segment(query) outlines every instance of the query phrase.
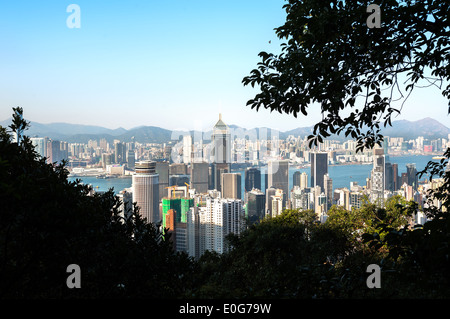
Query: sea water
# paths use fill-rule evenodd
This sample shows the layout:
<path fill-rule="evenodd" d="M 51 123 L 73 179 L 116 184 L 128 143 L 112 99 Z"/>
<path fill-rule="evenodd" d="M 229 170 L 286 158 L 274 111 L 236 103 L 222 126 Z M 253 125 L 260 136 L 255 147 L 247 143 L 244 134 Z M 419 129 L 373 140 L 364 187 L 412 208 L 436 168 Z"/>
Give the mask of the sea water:
<path fill-rule="evenodd" d="M 370 173 L 373 167 L 373 164 L 353 164 L 351 165 L 329 165 L 328 170 L 330 177 L 333 181 L 333 189 L 346 187 L 350 189 L 350 182 L 356 182 L 362 186 L 366 185 L 366 178 L 370 178 Z M 131 177 L 116 178 L 98 179 L 95 177 L 69 177 L 70 182 L 76 179 L 80 179 L 83 183 L 92 185 L 95 191 L 106 191 L 113 187 L 115 194 L 126 188 L 130 188 L 132 183 L 132 178 Z M 397 157 L 389 156 L 389 162 L 393 164 L 398 164 L 398 174 L 399 176 L 406 171 L 406 164 L 410 163 L 414 163 L 418 172 L 424 169 L 427 163 L 432 160 L 433 155 L 412 155 L 408 156 L 399 156 Z M 297 171 L 308 173 L 308 186 L 310 182 L 310 168 L 298 168 L 294 166 L 289 168 L 289 190 L 293 185 L 293 174 Z M 244 194 L 245 178 L 245 170 L 239 170 L 235 172 L 241 173 L 242 196 Z M 265 189 L 265 181 L 262 177 L 261 188 Z M 428 178 L 424 175 L 421 180 Z"/>

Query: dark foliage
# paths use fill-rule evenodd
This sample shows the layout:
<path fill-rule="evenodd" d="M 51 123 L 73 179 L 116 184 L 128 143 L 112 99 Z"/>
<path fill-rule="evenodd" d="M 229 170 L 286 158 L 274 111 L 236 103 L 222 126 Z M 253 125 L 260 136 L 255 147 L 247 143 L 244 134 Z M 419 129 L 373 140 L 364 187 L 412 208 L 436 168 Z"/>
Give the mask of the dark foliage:
<path fill-rule="evenodd" d="M 103 194 L 90 194 L 88 187 L 77 182 L 68 182 L 64 165 L 48 164 L 36 154 L 28 138 L 22 135 L 19 144 L 13 141 L 7 128 L 0 127 L 0 199 L 3 203 L 0 212 L 0 298 L 16 299 L 83 298 L 285 298 L 439 298 L 450 296 L 449 265 L 449 214 L 442 210 L 432 210 L 434 219 L 424 225 L 409 229 L 405 218 L 413 216 L 417 206 L 394 197 L 383 209 L 367 202 L 359 211 L 348 212 L 341 208 L 332 208 L 327 223 L 318 223 L 313 211 L 286 210 L 278 217 L 266 219 L 256 225 L 251 226 L 240 235 L 231 235 L 227 238 L 230 250 L 222 255 L 207 251 L 197 262 L 183 253 L 174 253 L 169 236 L 163 236 L 158 228 L 140 217 L 137 207 L 129 208 L 123 216 L 119 212 L 120 202 L 111 190 Z M 371 264 L 381 265 L 382 289 L 368 289 L 366 267 Z M 69 289 L 66 284 L 67 268 L 71 264 L 78 264 L 81 269 L 81 288 Z M 19 127 L 26 128 L 26 122 L 21 119 L 22 110 L 17 108 L 13 131 Z M 443 187 L 434 191 L 433 197 L 448 191 Z"/>
<path fill-rule="evenodd" d="M 258 86 L 262 91 L 246 103 L 257 110 L 262 107 L 283 113 L 306 116 L 308 107 L 313 103 L 319 103 L 324 119 L 315 125 L 311 143 L 321 142 L 331 134 L 342 133 L 358 141 L 358 150 L 381 143 L 380 125 L 391 125 L 392 116 L 400 112 L 404 104 L 394 107 L 391 103 L 406 100 L 413 88 L 422 85 L 438 87 L 445 97 L 450 98 L 450 84 L 443 88 L 442 84 L 450 79 L 449 65 L 450 57 L 450 23 L 448 16 L 450 5 L 449 1 L 415 0 L 386 0 L 379 3 L 381 11 L 381 28 L 369 28 L 366 23 L 369 14 L 365 11 L 372 1 L 314 0 L 288 0 L 284 7 L 287 15 L 285 24 L 275 29 L 278 37 L 286 42 L 281 45 L 281 53 L 277 55 L 265 52 L 260 52 L 261 62 L 242 82 L 246 85 Z M 398 76 L 406 76 L 404 92 Z"/>
<path fill-rule="evenodd" d="M 0 212 L 0 298 L 109 298 L 114 297 L 173 298 L 183 295 L 185 287 L 189 287 L 190 274 L 194 265 L 186 255 L 174 253 L 168 240 L 163 240 L 159 229 L 141 218 L 137 209 L 130 211 L 127 218 L 120 217 L 118 209 L 121 203 L 111 190 L 103 194 L 88 195 L 88 186 L 66 180 L 68 173 L 63 165 L 47 164 L 45 159 L 38 156 L 28 138 L 24 136 L 19 144 L 13 143 L 7 128 L 0 128 L 0 200 L 2 204 Z M 65 283 L 69 274 L 65 271 L 69 264 L 78 264 L 81 269 L 81 289 L 69 289 Z M 26 122 L 19 119 L 22 109 L 16 108 L 11 128 L 13 132 L 19 127 L 26 128 Z"/>

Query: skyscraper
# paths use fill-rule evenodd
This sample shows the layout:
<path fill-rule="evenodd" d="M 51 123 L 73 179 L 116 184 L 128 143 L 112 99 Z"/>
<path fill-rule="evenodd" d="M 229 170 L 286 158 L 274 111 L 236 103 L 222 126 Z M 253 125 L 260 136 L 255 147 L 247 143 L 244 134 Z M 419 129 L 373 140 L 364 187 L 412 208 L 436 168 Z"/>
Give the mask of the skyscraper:
<path fill-rule="evenodd" d="M 194 199 L 192 198 L 181 197 L 173 198 L 166 198 L 166 197 L 162 199 L 162 215 L 163 227 L 167 227 L 165 220 L 166 216 L 170 210 L 176 211 L 176 216 L 175 221 L 185 223 L 187 222 L 187 213 L 190 208 L 194 206 Z"/>
<path fill-rule="evenodd" d="M 177 221 L 180 221 L 181 213 L 181 198 L 170 198 L 164 197 L 162 200 L 162 224 L 163 228 L 168 228 L 167 221 L 167 214 L 169 214 L 169 211 L 177 212 L 174 215 L 174 223 L 176 218 L 180 219 Z"/>
<path fill-rule="evenodd" d="M 413 187 L 413 190 L 417 190 L 418 184 L 418 178 L 417 174 L 416 165 L 414 164 L 408 163 L 410 164 L 406 164 L 407 173 L 408 185 Z"/>
<path fill-rule="evenodd" d="M 242 193 L 241 182 L 241 174 L 239 173 L 223 173 L 221 176 L 222 182 L 221 180 L 222 197 L 225 198 L 240 199 L 242 198 L 241 191 Z"/>
<path fill-rule="evenodd" d="M 259 168 L 254 168 L 250 167 L 252 168 L 247 168 L 245 172 L 245 191 L 248 192 L 252 190 L 253 189 L 257 189 L 261 190 L 261 173 Z"/>
<path fill-rule="evenodd" d="M 276 192 L 276 188 L 271 187 L 267 187 L 265 194 L 266 193 L 265 199 L 266 197 L 265 211 L 265 215 L 267 216 L 271 216 L 272 214 L 272 198 L 275 194 Z"/>
<path fill-rule="evenodd" d="M 47 158 L 47 163 L 60 163 L 63 159 L 67 159 L 69 157 L 65 157 L 65 155 L 61 150 L 61 142 L 56 140 L 47 140 L 47 146 L 46 150 Z"/>
<path fill-rule="evenodd" d="M 392 165 L 392 170 L 393 186 L 393 190 L 395 191 L 399 189 L 400 185 L 400 178 L 398 174 L 398 164 L 394 163 Z"/>
<path fill-rule="evenodd" d="M 244 216 L 243 201 L 238 199 L 231 199 L 215 198 L 207 196 L 203 206 L 195 206 L 190 209 L 187 218 L 188 246 L 188 254 L 197 258 L 203 254 L 207 250 L 222 253 L 226 252 L 229 248 L 225 238 L 228 234 L 233 233 L 239 235 L 243 229 L 244 223 Z"/>
<path fill-rule="evenodd" d="M 156 162 L 155 165 L 155 171 L 159 176 L 159 200 L 160 202 L 163 197 L 166 192 L 166 188 L 169 187 L 169 162 L 165 161 L 163 162 Z"/>
<path fill-rule="evenodd" d="M 352 192 L 354 191 L 350 192 L 350 205 L 349 209 L 351 210 L 353 208 L 357 209 L 361 208 L 363 201 L 363 196 L 362 192 Z"/>
<path fill-rule="evenodd" d="M 298 186 L 294 186 L 292 190 L 291 191 L 291 199 L 290 197 L 291 204 L 291 208 L 294 209 L 301 209 L 303 210 L 314 209 L 314 193 L 312 189 L 312 188 L 305 187 L 307 188 L 301 188 Z"/>
<path fill-rule="evenodd" d="M 300 189 L 304 189 L 308 187 L 308 177 L 306 172 L 302 172 L 300 178 Z"/>
<path fill-rule="evenodd" d="M 187 163 L 191 163 L 193 152 L 192 139 L 191 135 L 187 135 L 183 137 L 183 162 L 187 164 Z"/>
<path fill-rule="evenodd" d="M 148 222 L 159 223 L 161 219 L 159 212 L 159 176 L 155 170 L 156 162 L 147 161 L 136 163 L 136 171 L 132 178 L 132 184 L 133 202 L 136 202 L 140 210 L 139 211 L 142 217 L 146 218 Z"/>
<path fill-rule="evenodd" d="M 128 150 L 127 153 L 127 167 L 132 170 L 136 169 L 135 168 L 135 151 L 133 150 Z"/>
<path fill-rule="evenodd" d="M 218 122 L 214 126 L 212 135 L 211 139 L 212 141 L 213 171 L 213 175 L 212 177 L 214 185 L 214 188 L 220 191 L 221 189 L 221 174 L 230 172 L 231 154 L 231 140 L 229 131 L 228 127 L 222 120 L 221 114 L 219 114 L 219 118 Z"/>
<path fill-rule="evenodd" d="M 248 220 L 250 224 L 253 224 L 261 220 L 265 217 L 265 194 L 261 191 L 257 189 L 252 189 L 252 190 L 248 192 L 247 215 Z"/>
<path fill-rule="evenodd" d="M 270 161 L 268 164 L 268 186 L 274 188 L 283 190 L 283 199 L 282 204 L 284 209 L 286 207 L 286 203 L 288 199 L 287 197 L 289 192 L 289 160 L 279 160 L 277 161 Z"/>
<path fill-rule="evenodd" d="M 174 250 L 180 252 L 187 252 L 187 225 L 186 221 L 180 221 L 179 212 L 173 209 L 169 209 L 163 216 L 163 222 L 165 226 L 165 231 L 171 235 L 169 240 L 172 242 Z"/>
<path fill-rule="evenodd" d="M 344 207 L 346 210 L 350 210 L 350 193 L 349 189 L 345 188 L 339 188 L 341 189 L 336 189 L 334 192 L 334 197 L 337 205 L 340 206 Z"/>
<path fill-rule="evenodd" d="M 379 200 L 384 201 L 385 179 L 385 159 L 384 150 L 381 148 L 375 148 L 373 151 L 373 168 L 371 174 L 371 202 L 375 202 Z"/>
<path fill-rule="evenodd" d="M 325 193 L 320 191 L 320 187 L 316 186 L 314 189 L 314 209 L 316 214 L 321 222 L 324 222 L 326 218 L 327 208 L 327 199 Z"/>
<path fill-rule="evenodd" d="M 112 163 L 112 154 L 103 153 L 102 156 L 102 165 L 103 169 L 107 169 L 106 168 L 107 165 L 111 165 Z"/>
<path fill-rule="evenodd" d="M 333 182 L 328 173 L 324 175 L 324 192 L 326 196 L 327 204 L 326 210 L 328 211 L 329 207 L 330 209 L 333 203 Z"/>
<path fill-rule="evenodd" d="M 191 164 L 190 186 L 191 188 L 196 190 L 197 193 L 207 193 L 208 189 L 209 168 L 209 164 L 205 162 L 201 163 L 197 163 L 195 162 Z"/>
<path fill-rule="evenodd" d="M 214 159 L 213 162 L 218 164 L 222 163 L 229 164 L 231 161 L 231 140 L 228 126 L 223 122 L 221 114 L 219 114 L 219 119 L 213 128 L 212 139 L 213 146 L 212 153 Z"/>
<path fill-rule="evenodd" d="M 268 184 L 268 172 L 267 167 L 265 167 L 261 169 L 261 182 L 264 181 L 264 187 L 260 186 L 265 189 L 262 189 L 263 193 L 264 192 L 270 187 Z"/>
<path fill-rule="evenodd" d="M 312 152 L 311 154 L 310 152 L 311 174 L 311 187 L 313 188 L 320 185 L 321 189 L 324 189 L 324 178 L 323 180 L 324 175 L 328 173 L 328 154 L 323 152 Z"/>
<path fill-rule="evenodd" d="M 186 175 L 187 173 L 187 165 L 183 163 L 171 163 L 173 164 L 169 164 L 169 175 Z"/>
<path fill-rule="evenodd" d="M 221 178 L 222 174 L 231 172 L 230 165 L 231 164 L 223 163 L 212 163 L 212 176 L 211 176 L 213 188 L 219 191 L 222 191 L 221 186 Z"/>
<path fill-rule="evenodd" d="M 271 216 L 274 217 L 275 217 L 282 213 L 284 206 L 284 198 L 287 196 L 284 196 L 284 193 L 282 189 L 276 189 L 275 193 L 276 194 L 272 196 L 270 200 L 271 202 Z"/>
<path fill-rule="evenodd" d="M 187 253 L 192 257 L 196 259 L 200 258 L 202 253 L 201 249 L 203 237 L 202 237 L 202 229 L 200 221 L 204 212 L 206 211 L 205 207 L 197 205 L 193 205 L 187 213 L 187 225 L 186 229 L 187 233 Z"/>
<path fill-rule="evenodd" d="M 132 199 L 133 199 L 132 193 L 132 189 L 130 188 L 125 188 L 116 195 L 121 201 L 121 204 L 119 208 L 119 215 L 124 218 L 128 218 L 131 214 L 133 210 L 133 203 Z"/>
<path fill-rule="evenodd" d="M 114 145 L 115 163 L 117 164 L 121 164 L 126 162 L 126 144 L 117 140 L 114 141 Z"/>
<path fill-rule="evenodd" d="M 393 168 L 391 163 L 386 161 L 385 163 L 385 167 L 384 171 L 385 175 L 385 190 L 394 191 L 394 183 Z"/>
<path fill-rule="evenodd" d="M 69 148 L 68 146 L 68 142 L 62 141 L 60 141 L 60 150 L 61 160 L 68 160 L 69 157 L 68 152 Z"/>
<path fill-rule="evenodd" d="M 48 138 L 46 137 L 42 138 L 30 138 L 31 141 L 34 146 L 37 153 L 42 157 L 47 157 L 47 144 Z"/>
<path fill-rule="evenodd" d="M 301 183 L 300 179 L 301 175 L 302 172 L 298 171 L 295 171 L 293 175 L 293 187 L 297 186 L 300 187 L 300 183 Z"/>

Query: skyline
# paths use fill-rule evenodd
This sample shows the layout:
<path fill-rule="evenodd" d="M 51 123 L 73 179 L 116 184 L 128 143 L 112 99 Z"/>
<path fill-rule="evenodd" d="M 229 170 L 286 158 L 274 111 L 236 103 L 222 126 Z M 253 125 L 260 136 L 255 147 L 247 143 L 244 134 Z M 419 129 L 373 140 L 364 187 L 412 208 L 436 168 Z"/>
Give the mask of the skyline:
<path fill-rule="evenodd" d="M 276 36 L 274 29 L 285 22 L 284 0 L 265 0 L 229 1 L 225 3 L 204 1 L 160 3 L 139 1 L 98 3 L 75 1 L 80 8 L 81 29 L 70 29 L 65 23 L 70 14 L 65 11 L 70 2 L 62 3 L 54 0 L 41 3 L 22 1 L 0 4 L 0 27 L 6 31 L 0 34 L 0 40 L 7 48 L 0 52 L 2 75 L 0 79 L 0 120 L 10 118 L 12 107 L 22 106 L 26 120 L 42 123 L 68 123 L 100 126 L 112 129 L 121 127 L 128 130 L 140 126 L 155 126 L 175 130 L 208 130 L 216 120 L 218 112 L 227 116 L 227 122 L 245 128 L 268 127 L 282 131 L 314 125 L 321 119 L 320 108 L 316 105 L 311 106 L 306 117 L 295 117 L 263 109 L 256 111 L 245 105 L 258 91 L 242 85 L 241 81 L 260 61 L 258 53 L 262 51 L 278 53 L 282 42 Z M 392 119 L 413 121 L 430 116 L 450 128 L 447 101 L 435 87 L 415 89 L 404 106 L 401 115 Z"/>
<path fill-rule="evenodd" d="M 135 138 L 141 142 L 145 142 L 144 140 L 163 143 L 164 141 L 177 140 L 182 136 L 189 134 L 194 134 L 194 139 L 202 138 L 208 140 L 213 132 L 213 124 L 209 129 L 201 131 L 195 130 L 176 130 L 172 131 L 164 127 L 152 126 L 141 126 L 127 130 L 123 128 L 111 129 L 100 126 L 89 126 L 81 124 L 59 123 L 54 123 L 46 124 L 30 121 L 29 127 L 26 134 L 31 137 L 46 137 L 58 140 L 63 140 L 68 139 L 73 142 L 83 140 L 88 136 L 90 139 L 113 138 L 122 138 L 129 139 L 133 133 L 138 135 Z M 383 135 L 390 138 L 399 137 L 409 140 L 422 136 L 426 139 L 430 139 L 447 138 L 450 134 L 450 128 L 438 121 L 429 117 L 416 121 L 411 121 L 405 120 L 394 122 L 392 127 L 387 127 L 381 131 Z M 292 130 L 284 131 L 277 130 L 269 127 L 258 127 L 250 129 L 240 127 L 234 124 L 225 124 L 233 131 L 232 135 L 236 138 L 244 134 L 243 138 L 249 138 L 255 134 L 262 133 L 263 135 L 270 132 L 278 132 L 281 139 L 287 138 L 288 134 L 299 137 L 311 134 L 313 127 L 300 127 Z M 328 140 L 338 140 L 342 141 L 352 139 L 344 134 L 330 136 Z M 12 116 L 5 120 L 0 120 L 0 126 L 7 127 L 11 124 Z"/>

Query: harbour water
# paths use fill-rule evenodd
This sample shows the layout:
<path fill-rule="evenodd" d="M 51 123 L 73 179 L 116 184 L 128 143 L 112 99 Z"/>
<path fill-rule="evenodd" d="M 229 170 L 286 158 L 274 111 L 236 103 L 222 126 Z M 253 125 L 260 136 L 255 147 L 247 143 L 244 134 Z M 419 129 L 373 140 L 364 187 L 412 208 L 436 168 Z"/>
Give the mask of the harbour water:
<path fill-rule="evenodd" d="M 363 187 L 366 183 L 366 178 L 370 177 L 370 172 L 372 168 L 372 164 L 366 165 L 359 164 L 355 165 L 330 165 L 328 168 L 328 172 L 333 181 L 333 189 L 345 187 L 350 188 L 350 182 L 356 182 Z M 96 177 L 69 177 L 70 182 L 77 178 L 80 179 L 83 183 L 92 185 L 96 191 L 106 191 L 111 188 L 117 193 L 125 188 L 131 187 L 132 179 L 131 177 L 117 178 L 97 179 Z M 415 162 L 417 171 L 423 170 L 428 162 L 432 160 L 433 155 L 417 155 L 415 156 L 407 156 L 389 157 L 389 162 L 398 164 L 398 174 L 406 172 L 406 164 Z M 291 189 L 293 184 L 293 175 L 295 171 L 306 172 L 308 175 L 308 184 L 310 177 L 310 168 L 299 169 L 295 167 L 290 167 L 289 172 L 289 189 Z M 242 179 L 242 194 L 244 194 L 244 170 L 235 171 L 241 173 Z M 264 190 L 264 178 L 262 181 L 262 187 Z M 423 180 L 428 177 L 424 176 L 420 179 Z"/>

